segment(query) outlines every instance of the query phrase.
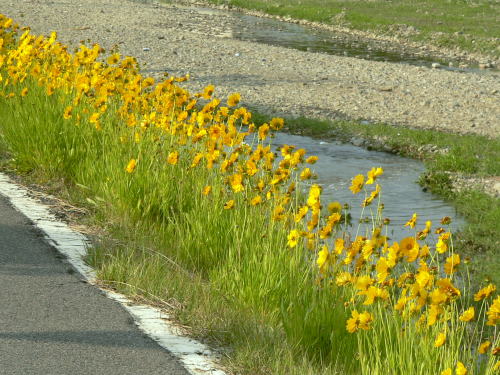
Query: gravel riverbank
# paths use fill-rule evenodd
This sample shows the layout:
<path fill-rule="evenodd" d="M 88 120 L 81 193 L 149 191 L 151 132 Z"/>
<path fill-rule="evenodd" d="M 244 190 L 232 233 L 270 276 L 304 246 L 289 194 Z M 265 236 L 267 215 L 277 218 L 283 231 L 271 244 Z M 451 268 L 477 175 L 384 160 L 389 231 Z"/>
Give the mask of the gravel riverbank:
<path fill-rule="evenodd" d="M 0 12 L 12 17 L 22 25 L 29 25 L 34 33 L 48 34 L 52 29 L 58 32 L 60 40 L 75 46 L 82 40 L 96 41 L 108 50 L 117 44 L 122 54 L 136 56 L 143 66 L 144 74 L 161 77 L 165 71 L 178 76 L 190 72 L 191 80 L 185 84 L 190 89 L 196 91 L 208 84 L 216 84 L 216 96 L 223 97 L 232 92 L 240 92 L 245 105 L 263 112 L 292 117 L 302 116 L 325 119 L 343 118 L 381 122 L 417 128 L 434 129 L 463 134 L 473 133 L 496 138 L 500 133 L 500 74 L 490 72 L 486 74 L 464 73 L 306 52 L 233 39 L 232 32 L 238 25 L 236 18 L 230 13 L 212 12 L 208 9 L 121 0 L 66 0 L 60 1 L 38 0 L 0 0 Z"/>

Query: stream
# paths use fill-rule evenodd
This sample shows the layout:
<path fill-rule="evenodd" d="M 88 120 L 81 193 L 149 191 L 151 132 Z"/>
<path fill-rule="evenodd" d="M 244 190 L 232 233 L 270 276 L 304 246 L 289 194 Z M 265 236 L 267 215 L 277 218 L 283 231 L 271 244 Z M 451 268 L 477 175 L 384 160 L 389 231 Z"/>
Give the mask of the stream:
<path fill-rule="evenodd" d="M 441 225 L 439 220 L 446 215 L 452 218 L 451 229 L 455 231 L 464 225 L 464 221 L 452 206 L 428 192 L 423 191 L 417 182 L 418 178 L 425 170 L 424 165 L 419 161 L 383 152 L 368 151 L 363 148 L 337 142 L 327 142 L 309 137 L 278 133 L 273 140 L 273 145 L 276 149 L 285 144 L 292 145 L 306 149 L 309 155 L 316 155 L 320 159 L 310 168 L 318 174 L 318 179 L 311 182 L 319 184 L 323 187 L 322 202 L 324 206 L 333 201 L 349 204 L 352 217 L 353 233 L 355 233 L 362 209 L 361 204 L 365 196 L 362 192 L 355 195 L 349 190 L 352 178 L 358 174 L 365 174 L 373 167 L 382 167 L 384 171 L 383 175 L 378 178 L 377 183 L 382 187 L 381 200 L 385 206 L 383 217 L 392 220 L 388 226 L 388 235 L 393 240 L 400 240 L 405 237 L 414 235 L 415 231 L 403 226 L 415 213 L 419 214 L 416 228 L 420 230 L 424 227 L 426 220 L 432 220 L 434 229 Z M 365 216 L 370 214 L 370 207 L 372 211 L 376 207 L 376 202 L 365 209 Z M 373 190 L 374 184 L 368 190 Z"/>
<path fill-rule="evenodd" d="M 450 62 L 431 57 L 420 51 L 390 51 L 373 41 L 365 41 L 341 34 L 293 23 L 282 21 L 276 19 L 253 16 L 242 13 L 203 7 L 189 7 L 193 13 L 209 16 L 219 17 L 226 20 L 231 25 L 230 30 L 226 30 L 219 35 L 225 37 L 306 51 L 341 56 L 347 56 L 361 59 L 405 64 L 432 68 L 433 64 L 438 63 L 441 69 L 466 73 L 487 74 L 498 70 L 494 69 L 480 69 L 476 66 L 465 68 L 459 68 L 457 61 L 451 61 L 452 66 L 448 66 Z"/>

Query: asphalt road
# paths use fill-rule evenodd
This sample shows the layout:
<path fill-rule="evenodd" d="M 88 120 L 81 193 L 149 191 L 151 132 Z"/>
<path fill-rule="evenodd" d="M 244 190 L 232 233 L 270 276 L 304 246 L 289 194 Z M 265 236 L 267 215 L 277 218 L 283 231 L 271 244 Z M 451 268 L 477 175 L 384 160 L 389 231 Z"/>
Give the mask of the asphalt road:
<path fill-rule="evenodd" d="M 186 371 L 171 354 L 160 347 L 137 328 L 128 314 L 119 304 L 107 298 L 96 288 L 83 282 L 64 261 L 58 253 L 46 243 L 29 221 L 10 206 L 4 197 L 0 196 L 0 375 L 20 374 L 24 375 L 37 374 L 49 375 L 66 374 L 74 375 L 81 374 L 154 374 L 187 375 Z"/>

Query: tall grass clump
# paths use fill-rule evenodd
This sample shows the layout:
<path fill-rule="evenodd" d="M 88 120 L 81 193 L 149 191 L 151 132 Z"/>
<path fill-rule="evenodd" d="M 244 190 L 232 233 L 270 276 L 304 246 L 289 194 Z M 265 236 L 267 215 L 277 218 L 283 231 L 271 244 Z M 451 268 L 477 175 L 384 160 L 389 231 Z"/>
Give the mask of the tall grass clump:
<path fill-rule="evenodd" d="M 299 373 L 292 368 L 307 362 L 311 373 L 394 374 L 491 374 L 498 371 L 500 300 L 492 283 L 473 294 L 467 272 L 467 261 L 453 251 L 452 235 L 447 227 L 451 219 L 444 217 L 439 227 L 428 221 L 421 227 L 416 213 L 407 221 L 408 237 L 397 243 L 387 238 L 388 219 L 384 217 L 378 181 L 384 170 L 376 168 L 352 178 L 351 192 L 362 195 L 363 221 L 353 233 L 348 208 L 337 202 L 321 202 L 322 186 L 311 182 L 315 176 L 311 168 L 318 158 L 290 144 L 276 150 L 271 146 L 272 134 L 283 127 L 283 119 L 275 118 L 257 128 L 249 111 L 239 105 L 240 94 L 231 94 L 225 103 L 213 97 L 214 87 L 209 85 L 200 93 L 191 94 L 178 84 L 189 77 L 169 77 L 161 82 L 141 75 L 135 59 L 114 53 L 104 58 L 98 45 L 80 47 L 73 55 L 58 41 L 54 32 L 50 37 L 32 35 L 28 29 L 21 32 L 9 17 L 0 16 L 0 133 L 20 170 L 36 170 L 51 178 L 63 179 L 67 185 L 84 187 L 90 197 L 99 197 L 98 214 L 125 223 L 133 243 L 136 237 L 148 238 L 157 245 L 155 258 L 131 247 L 121 252 L 105 254 L 104 248 L 96 252 L 97 264 L 125 286 L 142 273 L 155 282 L 144 283 L 153 295 L 168 281 L 176 283 L 179 276 L 157 261 L 162 257 L 205 285 L 209 295 L 223 297 L 225 308 L 237 315 L 248 317 L 248 337 L 255 340 L 255 352 L 264 335 L 277 337 L 289 347 L 288 362 L 280 364 L 278 352 L 259 367 L 259 372 Z M 228 334 L 227 345 L 234 345 L 234 335 Z M 231 329 L 244 331 L 234 323 Z"/>

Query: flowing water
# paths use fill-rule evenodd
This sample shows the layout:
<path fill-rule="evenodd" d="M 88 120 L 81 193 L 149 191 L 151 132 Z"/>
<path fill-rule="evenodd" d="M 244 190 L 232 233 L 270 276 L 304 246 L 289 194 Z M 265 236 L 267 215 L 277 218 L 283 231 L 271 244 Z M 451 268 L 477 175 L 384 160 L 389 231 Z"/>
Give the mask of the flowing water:
<path fill-rule="evenodd" d="M 444 61 L 427 56 L 421 52 L 397 51 L 389 51 L 373 42 L 363 41 L 329 31 L 314 28 L 270 18 L 266 18 L 210 8 L 192 7 L 192 12 L 207 16 L 222 17 L 227 20 L 229 18 L 230 30 L 227 30 L 220 35 L 236 39 L 261 43 L 312 52 L 353 57 L 368 60 L 380 61 L 430 67 L 436 62 L 441 64 L 441 69 L 480 74 L 489 74 L 492 70 L 475 67 L 467 68 L 457 68 L 458 62 L 451 62 L 456 66 L 448 66 L 449 61 Z"/>
<path fill-rule="evenodd" d="M 381 199 L 385 206 L 383 217 L 391 219 L 388 236 L 394 240 L 400 240 L 405 237 L 414 235 L 414 231 L 404 226 L 414 213 L 418 213 L 418 224 L 416 228 L 423 229 L 426 220 L 432 220 L 434 229 L 440 225 L 440 219 L 446 215 L 453 219 L 451 226 L 454 231 L 464 224 L 464 219 L 458 216 L 454 208 L 431 193 L 423 191 L 417 182 L 419 175 L 425 171 L 423 164 L 418 161 L 383 152 L 368 151 L 362 148 L 336 142 L 327 142 L 307 137 L 278 133 L 273 140 L 273 146 L 277 148 L 285 144 L 292 145 L 306 149 L 309 155 L 316 155 L 320 159 L 310 168 L 317 173 L 318 179 L 312 183 L 319 183 L 323 188 L 322 200 L 324 205 L 332 201 L 349 204 L 352 217 L 353 231 L 355 233 L 362 209 L 360 204 L 364 198 L 363 192 L 355 195 L 349 190 L 352 178 L 357 174 L 365 174 L 373 167 L 380 167 L 384 168 L 384 174 L 376 181 L 382 186 Z M 365 208 L 365 215 L 369 214 L 370 207 Z"/>

